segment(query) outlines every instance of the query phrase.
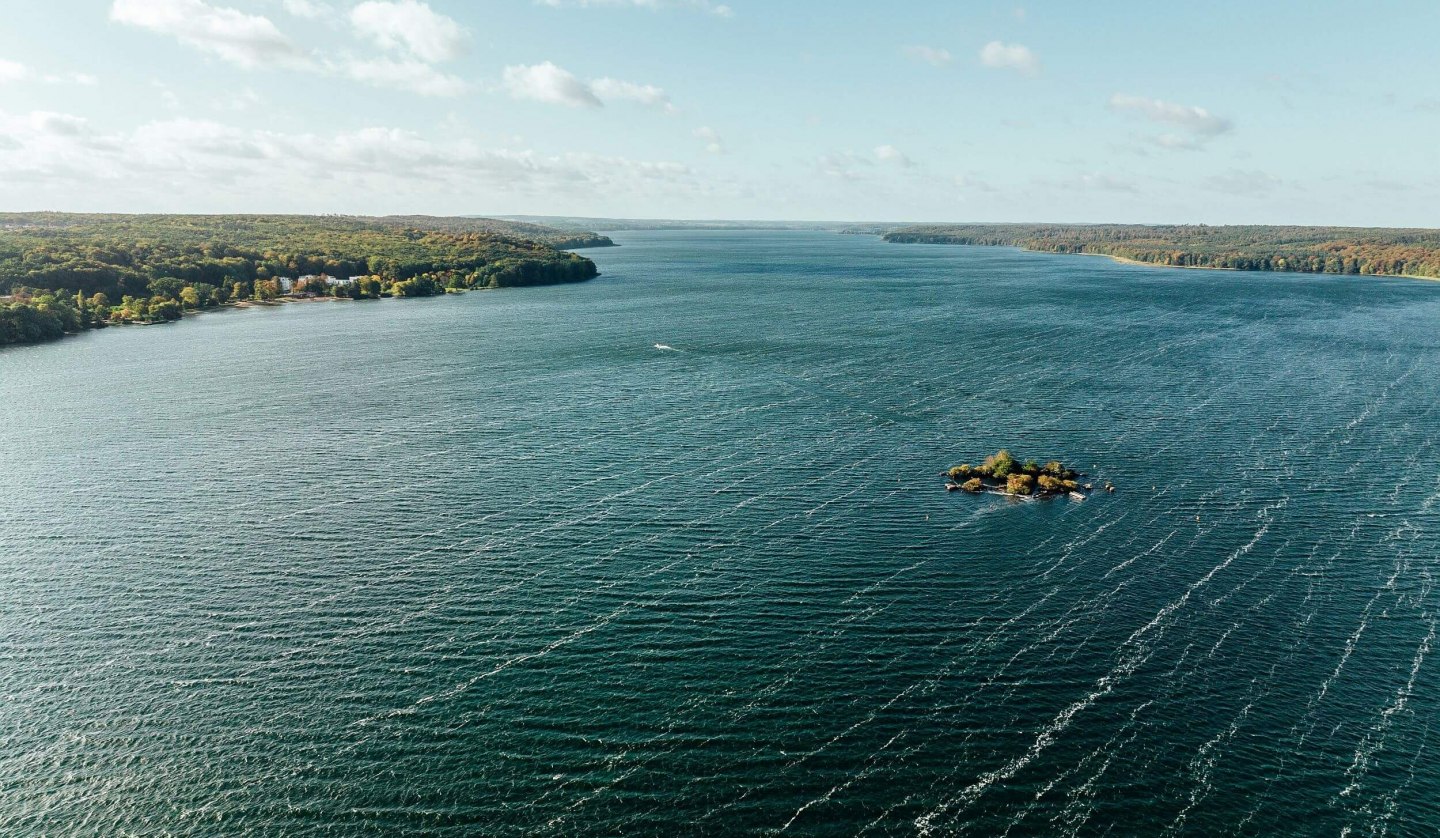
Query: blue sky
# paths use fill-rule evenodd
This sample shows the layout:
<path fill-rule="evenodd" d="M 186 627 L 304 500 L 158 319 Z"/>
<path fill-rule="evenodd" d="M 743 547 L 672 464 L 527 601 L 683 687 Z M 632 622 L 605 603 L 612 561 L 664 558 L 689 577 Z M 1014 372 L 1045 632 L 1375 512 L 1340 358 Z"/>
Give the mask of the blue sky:
<path fill-rule="evenodd" d="M 518 213 L 642 217 L 870 220 L 1205 222 L 1440 226 L 1440 3 L 1333 0 L 1307 2 L 906 2 L 731 0 L 55 0 L 9 5 L 0 33 L 0 208 L 11 210 L 492 214 Z"/>

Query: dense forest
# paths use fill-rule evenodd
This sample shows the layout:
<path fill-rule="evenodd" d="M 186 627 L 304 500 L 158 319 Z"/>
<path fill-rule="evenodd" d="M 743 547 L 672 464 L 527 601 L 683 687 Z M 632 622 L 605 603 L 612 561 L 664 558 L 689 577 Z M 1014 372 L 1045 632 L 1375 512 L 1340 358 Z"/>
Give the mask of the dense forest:
<path fill-rule="evenodd" d="M 373 220 L 379 223 L 443 232 L 458 233 L 483 232 L 536 241 L 561 249 L 571 249 L 615 246 L 609 237 L 585 230 L 569 228 L 565 229 L 522 221 L 485 218 L 418 216 L 385 216 Z"/>
<path fill-rule="evenodd" d="M 126 323 L 151 323 L 177 319 L 189 311 L 242 302 L 267 302 L 286 297 L 378 298 L 384 296 L 426 296 L 477 288 L 499 288 L 583 281 L 599 274 L 592 261 L 547 243 L 513 235 L 511 229 L 533 227 L 483 219 L 411 217 L 112 215 L 44 213 L 0 213 L 0 345 L 48 340 L 87 329 Z M 531 232 L 558 241 L 605 239 L 537 227 Z"/>
<path fill-rule="evenodd" d="M 980 224 L 972 225 L 929 225 L 906 227 L 888 233 L 883 237 L 890 242 L 1014 246 L 1036 251 L 1100 254 L 1167 266 L 1215 268 L 1243 270 L 1366 275 L 1403 275 L 1440 278 L 1440 229 L 1412 229 L 1266 226 L 1146 225 L 1070 225 Z"/>

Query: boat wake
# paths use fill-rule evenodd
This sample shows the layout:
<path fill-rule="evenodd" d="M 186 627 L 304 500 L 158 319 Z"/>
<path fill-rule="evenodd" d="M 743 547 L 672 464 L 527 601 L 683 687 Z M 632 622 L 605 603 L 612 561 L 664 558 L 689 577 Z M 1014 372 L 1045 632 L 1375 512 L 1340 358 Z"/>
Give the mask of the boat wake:
<path fill-rule="evenodd" d="M 671 346 L 661 343 L 657 343 L 653 345 L 655 349 L 663 351 L 680 351 Z"/>

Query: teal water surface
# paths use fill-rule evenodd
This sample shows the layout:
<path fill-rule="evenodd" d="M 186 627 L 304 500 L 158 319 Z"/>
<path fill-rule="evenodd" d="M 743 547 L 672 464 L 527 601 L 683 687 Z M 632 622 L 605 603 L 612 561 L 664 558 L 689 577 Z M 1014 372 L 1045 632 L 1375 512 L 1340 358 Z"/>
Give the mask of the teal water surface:
<path fill-rule="evenodd" d="M 769 232 L 623 232 L 615 249 L 588 251 L 605 275 L 590 283 L 419 300 L 309 304 L 208 314 L 165 327 L 114 329 L 0 355 L 0 834 L 105 835 L 1030 835 L 1431 835 L 1440 830 L 1435 574 L 1440 570 L 1440 284 L 1403 280 L 1168 270 L 1002 249 L 885 244 L 871 237 Z M 1061 458 L 1120 488 L 1085 500 L 1021 501 L 945 493 L 937 472 L 1004 446 L 1041 459 Z"/>

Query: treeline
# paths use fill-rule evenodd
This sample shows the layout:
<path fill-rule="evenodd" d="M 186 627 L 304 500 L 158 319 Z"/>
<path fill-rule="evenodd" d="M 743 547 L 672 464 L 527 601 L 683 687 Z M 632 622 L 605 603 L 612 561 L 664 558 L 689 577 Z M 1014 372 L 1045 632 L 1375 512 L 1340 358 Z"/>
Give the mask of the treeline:
<path fill-rule="evenodd" d="M 285 296 L 367 298 L 387 296 L 428 296 L 467 289 L 515 287 L 583 281 L 599 275 L 592 261 L 541 242 L 465 228 L 472 219 L 434 219 L 453 223 L 447 231 L 416 226 L 425 218 L 389 219 L 298 216 L 113 216 L 38 213 L 0 215 L 0 345 L 54 339 L 69 333 L 121 323 L 152 323 L 180 318 L 185 312 L 247 300 L 266 301 Z"/>
<path fill-rule="evenodd" d="M 456 233 L 481 232 L 522 238 L 541 242 L 560 249 L 572 249 L 615 246 L 609 237 L 592 232 L 575 230 L 564 230 L 539 224 L 519 221 L 483 218 L 417 216 L 385 216 L 375 220 L 386 224 Z"/>
<path fill-rule="evenodd" d="M 1423 229 L 1256 226 L 1158 225 L 1061 225 L 989 224 L 981 225 L 927 225 L 902 228 L 884 235 L 886 241 L 908 243 L 941 243 L 990 246 L 1011 246 L 1044 252 L 1100 254 L 1165 266 L 1217 268 L 1241 270 L 1364 275 L 1404 275 L 1440 278 L 1440 230 Z"/>

